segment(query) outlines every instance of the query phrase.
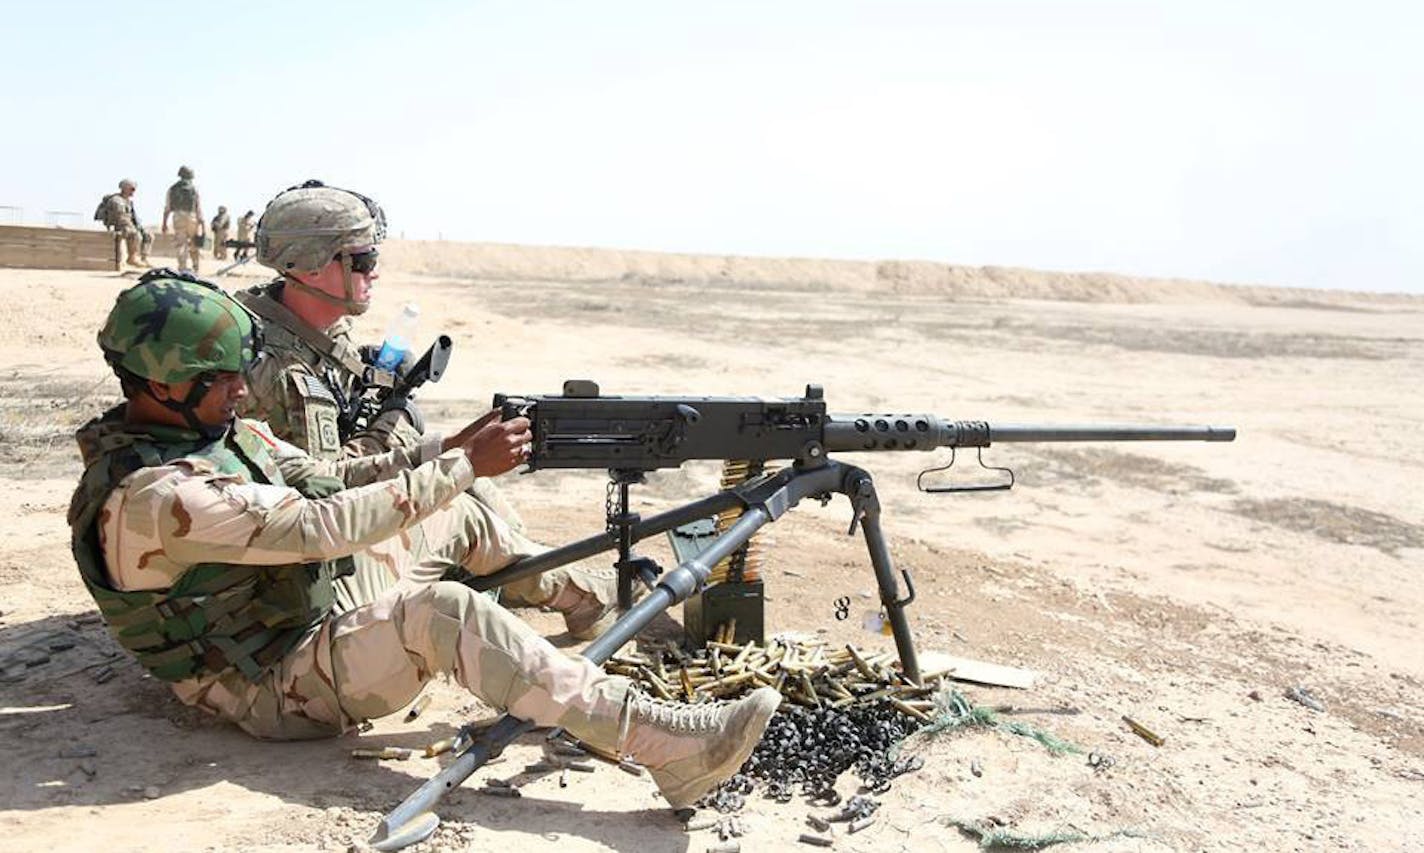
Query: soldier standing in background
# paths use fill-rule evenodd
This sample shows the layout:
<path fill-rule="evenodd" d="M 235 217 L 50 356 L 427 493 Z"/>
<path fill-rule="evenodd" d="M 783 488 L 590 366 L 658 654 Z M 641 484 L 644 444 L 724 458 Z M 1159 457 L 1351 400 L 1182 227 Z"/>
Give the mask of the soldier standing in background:
<path fill-rule="evenodd" d="M 253 243 L 256 220 L 254 211 L 249 210 L 239 219 L 237 230 L 237 239 L 240 243 L 249 244 L 236 250 L 236 260 L 245 260 L 252 254 L 249 246 Z"/>
<path fill-rule="evenodd" d="M 179 180 L 168 188 L 161 231 L 168 234 L 170 214 L 177 245 L 177 263 L 180 268 L 199 272 L 199 248 L 206 229 L 198 192 L 192 180 L 194 176 L 193 170 L 187 166 L 181 166 L 178 171 Z"/>
<path fill-rule="evenodd" d="M 215 259 L 224 261 L 227 257 L 227 248 L 225 244 L 228 238 L 230 226 L 230 220 L 226 206 L 219 206 L 217 214 L 211 222 L 211 230 L 213 242 L 213 254 Z"/>
<path fill-rule="evenodd" d="M 137 186 L 132 180 L 122 179 L 119 183 L 119 192 L 104 196 L 93 219 L 99 221 L 119 239 L 123 241 L 127 250 L 125 262 L 134 267 L 149 267 L 148 251 L 152 241 L 151 235 L 142 228 L 132 201 Z"/>

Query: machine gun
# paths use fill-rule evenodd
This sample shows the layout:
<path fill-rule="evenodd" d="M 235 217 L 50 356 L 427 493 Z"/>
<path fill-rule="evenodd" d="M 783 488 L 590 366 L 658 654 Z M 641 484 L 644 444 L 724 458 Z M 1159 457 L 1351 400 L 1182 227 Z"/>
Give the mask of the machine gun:
<path fill-rule="evenodd" d="M 233 270 L 248 263 L 255 256 L 251 254 L 257 244 L 253 241 L 246 241 L 234 239 L 226 239 L 223 244 L 226 248 L 235 250 L 235 262 L 226 265 L 215 271 L 214 276 L 227 275 Z"/>
<path fill-rule="evenodd" d="M 424 418 L 413 405 L 412 394 L 427 382 L 438 382 L 447 367 L 453 347 L 452 338 L 442 334 L 410 368 L 397 373 L 389 384 L 373 381 L 374 368 L 368 368 L 357 380 L 348 399 L 342 403 L 338 419 L 338 431 L 343 442 L 352 435 L 366 429 L 379 414 L 394 409 L 406 410 L 412 424 L 418 432 L 424 433 Z"/>
<path fill-rule="evenodd" d="M 940 448 L 988 448 L 992 443 L 1173 440 L 1233 441 L 1235 428 L 1216 426 L 1074 425 L 1011 424 L 950 420 L 928 414 L 828 414 L 821 387 L 810 385 L 802 397 L 768 401 L 758 398 L 602 396 L 593 382 L 570 380 L 561 395 L 496 395 L 494 402 L 506 419 L 523 415 L 531 421 L 533 439 L 526 473 L 547 468 L 607 469 L 610 479 L 606 531 L 543 554 L 529 556 L 470 583 L 477 589 L 488 589 L 616 548 L 622 617 L 582 652 L 588 660 L 601 665 L 668 607 L 702 591 L 716 566 L 746 544 L 757 530 L 781 517 L 806 497 L 826 501 L 836 494 L 846 495 L 853 509 L 849 533 L 862 532 L 906 681 L 918 684 L 921 674 L 905 609 L 916 597 L 910 572 L 896 574 L 880 521 L 880 504 L 869 472 L 831 458 L 831 453 L 869 451 L 928 451 Z M 432 810 L 440 798 L 534 725 L 507 715 L 485 731 L 461 730 L 468 748 L 385 817 L 370 841 L 379 850 L 395 850 L 428 838 L 440 822 Z M 629 511 L 629 488 L 650 471 L 675 467 L 695 459 L 791 460 L 790 466 L 755 477 L 716 494 L 645 519 Z M 731 510 L 741 513 L 699 553 L 665 573 L 652 560 L 634 555 L 631 547 L 642 539 Z M 946 492 L 1012 488 L 1013 481 L 957 487 L 924 487 L 924 474 L 947 466 L 924 471 L 919 484 L 923 491 Z M 646 583 L 650 592 L 635 604 L 630 601 L 634 581 Z"/>

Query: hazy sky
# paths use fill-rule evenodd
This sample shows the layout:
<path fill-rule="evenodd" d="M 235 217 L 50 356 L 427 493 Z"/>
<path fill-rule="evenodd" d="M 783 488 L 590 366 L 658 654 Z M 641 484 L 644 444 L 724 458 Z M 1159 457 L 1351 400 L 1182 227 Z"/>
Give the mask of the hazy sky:
<path fill-rule="evenodd" d="M 0 205 L 22 206 L 29 221 L 44 221 L 46 210 L 80 211 L 86 223 L 99 197 L 126 175 L 139 182 L 140 216 L 155 224 L 179 163 L 193 165 L 209 217 L 221 202 L 238 214 L 308 176 L 360 190 L 384 203 L 396 236 L 744 254 L 916 259 L 1356 289 L 1424 291 L 1424 5 L 1374 2 L 837 2 L 346 2 L 139 3 L 8 3 L 0 53 Z"/>

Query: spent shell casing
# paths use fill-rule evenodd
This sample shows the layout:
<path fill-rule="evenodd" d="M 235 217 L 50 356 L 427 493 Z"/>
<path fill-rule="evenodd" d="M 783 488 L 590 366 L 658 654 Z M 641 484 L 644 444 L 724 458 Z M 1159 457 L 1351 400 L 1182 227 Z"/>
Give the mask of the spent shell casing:
<path fill-rule="evenodd" d="M 518 798 L 522 797 L 521 792 L 516 788 L 485 787 L 478 789 L 478 793 L 489 796 L 493 796 L 509 798 Z"/>
<path fill-rule="evenodd" d="M 540 761 L 532 764 L 526 765 L 522 772 L 527 773 L 544 773 L 551 772 L 561 768 L 559 766 L 547 761 Z"/>
<path fill-rule="evenodd" d="M 1123 715 L 1122 718 L 1134 733 L 1155 747 L 1160 747 L 1165 743 L 1165 739 L 1147 728 L 1127 715 Z"/>
<path fill-rule="evenodd" d="M 830 822 L 815 815 L 807 815 L 806 820 L 807 824 L 813 828 L 823 833 L 831 833 L 832 829 Z"/>
<path fill-rule="evenodd" d="M 854 834 L 868 827 L 875 822 L 875 815 L 870 815 L 851 821 L 848 826 L 848 833 Z"/>
<path fill-rule="evenodd" d="M 905 714 L 923 722 L 927 722 L 931 719 L 927 714 L 917 708 L 911 706 L 903 700 L 893 696 L 888 699 L 893 707 Z"/>
<path fill-rule="evenodd" d="M 433 698 L 428 694 L 422 694 L 414 703 L 404 718 L 404 722 L 413 722 L 428 708 Z"/>
<path fill-rule="evenodd" d="M 379 749 L 369 748 L 357 748 L 351 750 L 351 757 L 362 759 L 391 760 L 408 760 L 413 752 L 409 749 L 389 747 Z"/>
<path fill-rule="evenodd" d="M 565 769 L 583 773 L 592 773 L 595 769 L 595 765 L 589 762 L 585 762 L 573 761 L 566 764 Z"/>
<path fill-rule="evenodd" d="M 560 771 L 558 782 L 560 788 L 567 788 L 569 784 L 569 770 L 565 768 Z"/>
<path fill-rule="evenodd" d="M 548 748 L 554 755 L 562 757 L 581 758 L 587 757 L 587 752 L 581 748 L 570 744 L 560 742 L 556 742 L 551 744 Z"/>
<path fill-rule="evenodd" d="M 486 787 L 505 788 L 512 787 L 512 783 L 509 780 L 497 778 L 490 778 L 485 781 Z"/>
<path fill-rule="evenodd" d="M 438 740 L 426 746 L 423 751 L 424 757 L 435 757 L 450 751 L 454 747 L 457 737 L 450 737 Z"/>
<path fill-rule="evenodd" d="M 740 853 L 740 844 L 736 841 L 723 841 L 723 842 L 710 846 L 706 848 L 707 853 Z"/>
<path fill-rule="evenodd" d="M 833 838 L 806 833 L 802 833 L 798 837 L 799 842 L 815 846 L 829 848 L 834 844 Z"/>
<path fill-rule="evenodd" d="M 696 818 L 690 821 L 685 824 L 684 829 L 687 833 L 716 828 L 720 822 L 718 818 L 712 817 Z"/>
<path fill-rule="evenodd" d="M 617 765 L 620 770 L 635 776 L 642 776 L 644 772 L 642 765 L 626 758 L 619 761 Z"/>

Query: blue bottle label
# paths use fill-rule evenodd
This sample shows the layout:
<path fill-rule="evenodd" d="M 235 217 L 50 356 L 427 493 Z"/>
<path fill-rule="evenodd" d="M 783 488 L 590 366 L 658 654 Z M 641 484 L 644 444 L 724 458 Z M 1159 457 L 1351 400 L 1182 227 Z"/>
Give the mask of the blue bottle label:
<path fill-rule="evenodd" d="M 406 353 L 406 349 L 395 346 L 389 341 L 385 341 L 379 351 L 376 360 L 376 367 L 389 371 L 394 371 L 402 362 Z"/>

